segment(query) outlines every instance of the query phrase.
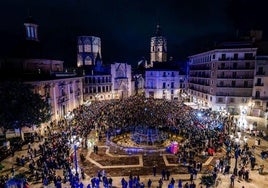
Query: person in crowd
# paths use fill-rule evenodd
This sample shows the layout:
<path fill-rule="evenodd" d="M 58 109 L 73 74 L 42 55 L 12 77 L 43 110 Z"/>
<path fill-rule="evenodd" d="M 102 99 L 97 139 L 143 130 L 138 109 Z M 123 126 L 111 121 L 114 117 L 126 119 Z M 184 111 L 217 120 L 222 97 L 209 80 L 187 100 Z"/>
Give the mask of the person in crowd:
<path fill-rule="evenodd" d="M 245 166 L 250 163 L 253 170 L 255 164 L 254 157 L 249 155 L 249 148 L 246 144 L 243 146 L 235 146 L 229 135 L 224 134 L 224 130 L 220 130 L 218 126 L 222 120 L 220 116 L 216 116 L 209 110 L 203 110 L 202 113 L 207 118 L 200 118 L 199 111 L 190 108 L 181 103 L 171 102 L 164 100 L 146 99 L 143 97 L 134 96 L 127 99 L 123 99 L 119 101 L 111 101 L 107 102 L 97 101 L 88 106 L 83 105 L 73 111 L 73 119 L 68 122 L 65 120 L 58 122 L 59 131 L 55 131 L 51 128 L 46 128 L 47 138 L 40 145 L 38 151 L 28 144 L 27 161 L 25 156 L 18 156 L 16 161 L 19 165 L 28 166 L 24 164 L 28 162 L 31 175 L 38 175 L 46 188 L 53 180 L 60 187 L 63 182 L 65 183 L 69 181 L 71 185 L 81 184 L 80 179 L 85 179 L 85 171 L 82 167 L 80 173 L 77 177 L 74 167 L 75 158 L 73 150 L 73 145 L 79 141 L 78 138 L 82 138 L 83 147 L 87 145 L 87 139 L 90 133 L 96 132 L 94 138 L 100 142 L 122 133 L 128 133 L 136 126 L 147 127 L 152 126 L 160 129 L 164 129 L 172 133 L 180 136 L 185 139 L 180 143 L 179 150 L 176 154 L 178 157 L 178 163 L 181 163 L 188 167 L 192 187 L 195 180 L 198 172 L 202 172 L 202 162 L 196 160 L 197 155 L 207 158 L 209 154 L 214 154 L 221 147 L 226 146 L 226 155 L 216 161 L 216 166 L 214 170 L 215 176 L 220 172 L 228 174 L 230 170 L 230 162 L 234 148 L 238 147 L 239 151 L 238 159 L 242 162 L 240 167 L 242 176 L 246 179 L 249 179 L 249 173 Z M 95 177 L 91 177 L 89 187 L 97 187 L 101 181 L 106 185 L 112 187 L 112 178 L 108 178 L 105 172 L 101 171 Z M 121 183 L 123 188 L 131 184 L 134 186 L 142 184 L 138 176 L 128 181 L 122 178 Z M 161 172 L 162 177 L 158 182 L 160 188 L 163 184 L 163 180 L 169 180 L 170 176 L 170 170 L 163 168 Z M 63 177 L 58 178 L 55 173 L 58 168 L 63 170 Z M 98 154 L 98 144 L 94 143 L 92 148 L 95 154 Z M 86 160 L 82 152 L 79 159 L 82 162 Z M 153 166 L 153 176 L 156 176 L 157 170 L 156 166 Z M 265 159 L 267 154 L 264 150 L 260 156 Z M 182 181 L 178 180 L 178 188 L 182 188 Z M 153 184 L 150 178 L 147 184 L 148 187 Z M 171 187 L 175 183 L 171 178 Z M 187 181 L 184 187 L 190 186 Z"/>
<path fill-rule="evenodd" d="M 233 173 L 230 177 L 230 184 L 233 188 L 234 187 L 235 175 Z"/>

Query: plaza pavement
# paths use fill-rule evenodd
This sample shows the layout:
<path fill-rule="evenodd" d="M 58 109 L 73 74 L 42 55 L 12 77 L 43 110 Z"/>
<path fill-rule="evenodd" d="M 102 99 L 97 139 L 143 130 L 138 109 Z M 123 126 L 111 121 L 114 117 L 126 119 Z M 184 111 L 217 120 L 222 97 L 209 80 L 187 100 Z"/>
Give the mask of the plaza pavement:
<path fill-rule="evenodd" d="M 260 146 L 256 146 L 255 153 L 256 160 L 257 164 L 254 170 L 251 170 L 249 176 L 250 179 L 249 182 L 243 181 L 238 181 L 238 178 L 236 178 L 234 188 L 242 188 L 243 185 L 246 188 L 268 188 L 268 159 L 262 160 L 259 153 L 263 150 L 268 150 L 268 141 L 262 139 Z M 23 150 L 15 152 L 14 157 L 9 157 L 4 160 L 0 163 L 6 167 L 1 171 L 1 175 L 9 174 L 11 177 L 11 168 L 13 164 L 15 168 L 15 173 L 22 173 L 28 170 L 28 164 L 24 165 L 26 167 L 16 166 L 16 157 L 21 155 L 27 156 L 27 145 L 23 146 Z M 149 178 L 152 180 L 152 187 L 155 188 L 158 186 L 158 181 L 161 177 L 160 173 L 154 177 L 153 174 L 149 174 L 146 176 L 140 176 L 140 182 L 143 182 L 147 188 L 147 182 Z M 219 172 L 218 177 L 219 181 L 217 187 L 222 188 L 230 188 L 230 175 L 224 175 Z M 266 121 L 260 118 L 252 117 L 246 117 L 248 123 L 258 122 L 258 126 L 261 130 L 266 128 Z M 176 181 L 175 186 L 176 188 L 179 179 L 182 179 L 184 184 L 189 181 L 190 175 L 188 174 L 171 174 L 170 179 L 173 177 Z M 121 187 L 121 182 L 122 176 L 113 176 L 113 187 L 117 188 Z M 247 135 L 248 139 L 248 143 L 250 147 L 255 144 L 255 137 L 253 136 Z M 261 175 L 259 174 L 257 169 L 260 164 L 264 164 L 264 173 Z M 198 174 L 198 178 L 194 181 L 197 187 L 201 187 L 200 182 L 200 177 L 204 174 Z M 90 176 L 86 175 L 85 180 L 82 180 L 85 188 L 89 182 L 90 184 Z M 42 182 L 35 184 L 30 184 L 30 188 L 42 188 Z M 163 188 L 168 188 L 169 181 L 163 181 Z M 231 172 L 233 172 L 234 163 L 235 163 L 234 157 L 231 161 Z M 36 142 L 31 146 L 37 149 L 39 144 L 40 143 Z M 71 184 L 67 183 L 61 186 L 65 188 L 69 188 Z M 56 174 L 62 175 L 62 170 L 58 170 Z M 52 188 L 56 187 L 52 183 L 47 187 Z M 128 180 L 128 177 L 123 177 L 127 180 Z M 217 157 L 216 155 L 213 157 Z M 205 187 L 203 184 L 203 188 Z"/>

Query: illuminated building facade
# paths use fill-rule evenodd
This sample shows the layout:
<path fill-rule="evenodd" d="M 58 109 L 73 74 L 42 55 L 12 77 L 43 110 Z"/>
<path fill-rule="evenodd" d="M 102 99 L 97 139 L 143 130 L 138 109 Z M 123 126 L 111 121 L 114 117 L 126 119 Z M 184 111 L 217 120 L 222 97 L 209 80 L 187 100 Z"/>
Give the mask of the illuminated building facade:
<path fill-rule="evenodd" d="M 94 74 L 90 75 L 88 74 L 84 76 L 83 91 L 84 89 L 84 101 L 101 100 L 109 100 L 113 99 L 112 90 L 112 79 L 110 74 Z"/>
<path fill-rule="evenodd" d="M 31 16 L 29 16 L 24 24 L 25 27 L 26 39 L 27 40 L 39 41 L 38 36 L 38 26 Z"/>
<path fill-rule="evenodd" d="M 153 67 L 154 62 L 167 62 L 167 41 L 165 37 L 163 36 L 162 35 L 160 25 L 157 25 L 156 33 L 155 36 L 151 37 L 150 48 L 150 64 L 147 64 L 147 68 L 152 67 Z"/>
<path fill-rule="evenodd" d="M 79 67 L 91 65 L 95 65 L 95 60 L 99 54 L 100 58 L 101 58 L 101 40 L 99 37 L 91 36 L 79 36 L 77 40 L 78 40 L 77 49 L 77 67 Z"/>
<path fill-rule="evenodd" d="M 254 87 L 254 76 L 257 48 L 254 48 L 251 43 L 246 43 L 238 42 L 236 43 L 226 43 L 212 50 L 197 54 L 189 57 L 189 75 L 188 79 L 189 89 L 189 93 L 191 97 L 191 102 L 197 103 L 199 107 L 206 107 L 219 111 L 226 111 L 232 113 L 248 113 L 248 104 L 251 100 L 253 85 Z"/>
<path fill-rule="evenodd" d="M 112 90 L 114 98 L 115 99 L 119 99 L 126 98 L 130 97 L 133 93 L 132 94 L 133 88 L 132 90 L 133 85 L 132 82 L 131 65 L 129 65 L 126 63 L 120 63 L 116 62 L 116 63 L 111 64 L 111 70 L 112 86 Z"/>
<path fill-rule="evenodd" d="M 64 119 L 68 112 L 69 112 L 83 104 L 83 77 L 70 77 L 68 78 L 64 77 L 62 78 L 58 77 L 58 79 L 37 81 L 25 82 L 34 86 L 34 93 L 38 93 L 42 96 L 44 100 L 47 100 L 50 105 L 52 117 L 51 116 L 51 121 L 58 121 L 62 119 Z"/>
<path fill-rule="evenodd" d="M 114 63 L 106 66 L 94 66 L 94 69 L 84 75 L 83 89 L 84 91 L 84 101 L 100 100 L 104 100 L 119 99 L 126 98 L 133 94 L 132 84 L 132 80 L 131 73 L 131 66 L 125 63 Z"/>
<path fill-rule="evenodd" d="M 44 58 L 40 47 L 40 41 L 38 38 L 37 28 L 38 26 L 31 17 L 26 20 L 24 25 L 26 30 L 25 35 L 25 41 L 18 51 L 23 53 L 15 54 L 17 53 L 12 54 L 14 57 L 0 59 L 0 67 L 1 79 L 5 81 L 8 80 L 19 80 L 32 85 L 34 92 L 40 94 L 43 98 L 49 102 L 52 116 L 50 121 L 58 121 L 64 118 L 67 113 L 78 107 L 83 103 L 83 78 L 77 76 L 75 72 L 69 72 L 64 69 L 64 61 Z"/>
<path fill-rule="evenodd" d="M 174 100 L 176 99 L 177 101 L 180 96 L 181 90 L 181 80 L 178 69 L 172 69 L 165 66 L 165 68 L 157 68 L 155 67 L 146 69 L 145 74 L 145 96 L 148 98 L 163 99 Z"/>
<path fill-rule="evenodd" d="M 250 115 L 257 116 L 266 117 L 267 120 L 268 116 L 268 68 L 268 56 L 257 56 L 256 60 L 256 64 L 254 80 L 254 85 L 252 95 L 252 100 L 250 104 L 249 103 L 249 107 L 251 110 Z"/>

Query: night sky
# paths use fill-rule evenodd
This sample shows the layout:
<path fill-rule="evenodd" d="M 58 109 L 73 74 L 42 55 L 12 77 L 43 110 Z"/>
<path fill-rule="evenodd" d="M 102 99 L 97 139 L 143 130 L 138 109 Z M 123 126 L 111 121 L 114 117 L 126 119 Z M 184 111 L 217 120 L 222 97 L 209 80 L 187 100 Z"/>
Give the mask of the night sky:
<path fill-rule="evenodd" d="M 76 65 L 76 37 L 82 35 L 97 36 L 101 38 L 102 44 L 102 54 L 104 63 L 121 62 L 126 62 L 134 65 L 143 57 L 149 60 L 150 41 L 150 37 L 154 35 L 157 22 L 161 25 L 163 35 L 166 36 L 168 43 L 168 57 L 172 56 L 175 61 L 183 61 L 188 55 L 192 55 L 199 50 L 216 42 L 234 37 L 237 30 L 242 31 L 253 29 L 263 29 L 265 38 L 268 25 L 264 15 L 266 11 L 263 1 L 257 0 L 252 1 L 248 0 L 187 0 L 185 1 L 177 0 L 71 0 L 6 0 L 0 2 L 0 40 L 1 44 L 0 51 L 2 57 L 12 50 L 18 41 L 24 37 L 24 22 L 29 14 L 33 17 L 39 25 L 39 38 L 47 57 L 55 59 L 64 60 L 66 65 Z"/>

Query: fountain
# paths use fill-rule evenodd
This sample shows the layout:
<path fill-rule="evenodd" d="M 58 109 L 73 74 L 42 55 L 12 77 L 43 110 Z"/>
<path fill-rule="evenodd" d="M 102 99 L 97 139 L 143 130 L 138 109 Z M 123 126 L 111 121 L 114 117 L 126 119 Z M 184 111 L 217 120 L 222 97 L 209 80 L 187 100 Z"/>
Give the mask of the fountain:
<path fill-rule="evenodd" d="M 145 145 L 149 145 L 162 144 L 168 137 L 168 133 L 153 127 L 147 126 L 139 126 L 135 127 L 133 132 L 131 134 L 131 140 L 132 140 L 136 143 L 142 145 L 147 144 Z"/>
<path fill-rule="evenodd" d="M 123 150 L 129 153 L 130 152 L 134 153 L 141 152 L 147 153 L 158 152 L 162 152 L 166 151 L 168 147 L 170 147 L 171 143 L 174 141 L 180 142 L 182 139 L 182 137 L 176 135 L 170 131 L 166 131 L 159 128 L 157 128 L 149 126 L 137 126 L 132 129 L 127 131 L 118 132 L 118 130 L 116 135 L 111 136 L 107 143 L 108 144 L 115 147 L 116 148 L 120 148 L 120 150 Z"/>

